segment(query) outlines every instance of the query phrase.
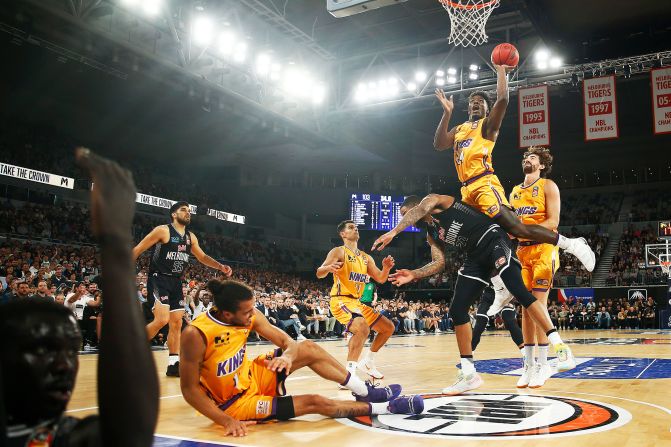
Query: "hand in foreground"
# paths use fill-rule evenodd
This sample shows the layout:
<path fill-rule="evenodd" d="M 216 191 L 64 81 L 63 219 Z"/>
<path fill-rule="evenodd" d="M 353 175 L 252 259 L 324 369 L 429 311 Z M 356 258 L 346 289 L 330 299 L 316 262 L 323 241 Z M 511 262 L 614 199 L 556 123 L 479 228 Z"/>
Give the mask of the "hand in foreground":
<path fill-rule="evenodd" d="M 383 259 L 382 264 L 383 267 L 389 269 L 389 270 L 394 267 L 395 263 L 395 261 L 393 257 L 389 255 Z"/>
<path fill-rule="evenodd" d="M 441 105 L 446 113 L 452 113 L 454 107 L 453 94 L 448 99 L 445 95 L 445 92 L 440 88 L 436 88 L 434 92 Z"/>
<path fill-rule="evenodd" d="M 96 154 L 86 148 L 78 147 L 75 153 L 77 163 L 91 175 L 94 184 L 91 193 L 91 230 L 95 237 L 108 236 L 131 241 L 131 236 L 130 232 L 135 210 L 136 190 L 132 175 L 129 171 L 121 167 L 117 163 Z"/>

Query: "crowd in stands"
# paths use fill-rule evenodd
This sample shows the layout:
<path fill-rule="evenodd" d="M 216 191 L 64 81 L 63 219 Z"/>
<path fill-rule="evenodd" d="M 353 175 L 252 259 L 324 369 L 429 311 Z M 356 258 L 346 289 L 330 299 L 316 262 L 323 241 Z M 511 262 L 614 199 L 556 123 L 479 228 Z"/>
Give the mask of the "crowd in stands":
<path fill-rule="evenodd" d="M 662 284 L 666 283 L 666 276 L 662 272 L 660 268 L 645 268 L 645 244 L 658 243 L 657 236 L 657 229 L 652 226 L 645 227 L 640 229 L 630 226 L 624 230 L 620 241 L 617 253 L 614 255 L 606 284 L 613 286 L 623 286 L 647 284 Z"/>
<path fill-rule="evenodd" d="M 650 297 L 646 298 L 642 297 L 631 300 L 624 298 L 614 298 L 602 299 L 597 303 L 593 299 L 585 300 L 580 300 L 574 297 L 569 297 L 565 303 L 558 303 L 553 301 L 549 303 L 548 310 L 551 318 L 556 327 L 561 330 L 572 329 L 644 329 L 657 327 L 656 314 L 657 307 L 655 301 Z M 518 305 L 518 315 L 521 310 Z"/>
<path fill-rule="evenodd" d="M 658 189 L 656 190 L 650 190 L 638 191 L 633 194 L 633 206 L 629 216 L 629 222 L 642 222 L 660 220 L 666 220 L 671 219 L 671 191 L 668 189 Z"/>
<path fill-rule="evenodd" d="M 618 216 L 622 200 L 622 193 L 589 194 L 583 193 L 581 194 L 565 194 L 561 196 L 562 202 L 561 225 L 570 226 L 592 224 L 608 224 L 617 221 Z"/>

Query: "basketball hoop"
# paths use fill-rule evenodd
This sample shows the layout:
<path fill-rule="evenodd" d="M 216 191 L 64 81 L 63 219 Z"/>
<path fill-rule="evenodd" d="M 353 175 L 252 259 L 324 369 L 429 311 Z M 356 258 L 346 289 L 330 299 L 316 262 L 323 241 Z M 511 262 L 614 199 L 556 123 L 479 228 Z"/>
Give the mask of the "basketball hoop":
<path fill-rule="evenodd" d="M 450 16 L 451 26 L 448 42 L 456 45 L 469 46 L 476 46 L 487 42 L 488 38 L 485 32 L 485 26 L 489 17 L 494 9 L 499 6 L 500 0 L 439 0 Z"/>
<path fill-rule="evenodd" d="M 671 261 L 662 261 L 661 260 L 660 265 L 664 274 L 669 275 L 669 273 L 671 265 Z"/>

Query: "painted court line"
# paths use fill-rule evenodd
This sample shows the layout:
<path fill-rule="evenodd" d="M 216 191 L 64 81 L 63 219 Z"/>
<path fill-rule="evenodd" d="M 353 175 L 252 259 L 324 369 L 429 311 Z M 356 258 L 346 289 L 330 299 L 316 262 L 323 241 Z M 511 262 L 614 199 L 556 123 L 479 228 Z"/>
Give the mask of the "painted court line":
<path fill-rule="evenodd" d="M 657 360 L 655 359 L 642 371 L 641 372 L 636 378 L 637 379 L 641 377 L 646 370 L 652 366 L 652 364 Z"/>

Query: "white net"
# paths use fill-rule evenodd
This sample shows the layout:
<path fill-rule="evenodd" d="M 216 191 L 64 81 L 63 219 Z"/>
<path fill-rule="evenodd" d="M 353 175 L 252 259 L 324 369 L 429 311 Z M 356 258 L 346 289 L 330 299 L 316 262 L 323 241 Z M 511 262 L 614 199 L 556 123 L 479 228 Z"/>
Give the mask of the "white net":
<path fill-rule="evenodd" d="M 488 37 L 485 31 L 485 27 L 488 19 L 494 9 L 499 6 L 500 0 L 439 0 L 450 16 L 451 28 L 448 42 L 466 47 L 480 45 L 488 41 Z"/>

